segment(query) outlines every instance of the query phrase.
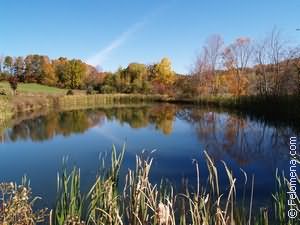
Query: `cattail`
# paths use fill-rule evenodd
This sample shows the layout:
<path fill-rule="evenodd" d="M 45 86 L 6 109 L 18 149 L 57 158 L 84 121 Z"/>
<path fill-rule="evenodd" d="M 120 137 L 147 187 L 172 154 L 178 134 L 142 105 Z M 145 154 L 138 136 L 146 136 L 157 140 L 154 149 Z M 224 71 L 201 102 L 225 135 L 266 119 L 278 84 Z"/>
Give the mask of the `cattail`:
<path fill-rule="evenodd" d="M 168 206 L 160 202 L 158 205 L 157 212 L 157 214 L 159 222 L 160 225 L 168 225 L 170 221 L 170 211 Z"/>

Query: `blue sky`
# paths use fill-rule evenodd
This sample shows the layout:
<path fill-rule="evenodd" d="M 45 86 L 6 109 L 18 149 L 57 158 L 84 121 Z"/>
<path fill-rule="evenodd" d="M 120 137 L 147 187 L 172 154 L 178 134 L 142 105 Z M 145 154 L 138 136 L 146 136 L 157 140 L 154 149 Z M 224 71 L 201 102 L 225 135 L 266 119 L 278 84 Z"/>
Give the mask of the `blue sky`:
<path fill-rule="evenodd" d="M 300 1 L 296 0 L 283 1 L 277 0 L 253 0 L 249 1 L 231 0 L 208 0 L 204 1 L 198 0 L 169 0 L 136 0 L 132 1 L 120 0 L 101 1 L 91 0 L 28 0 L 24 1 L 10 0 L 0 0 L 0 55 L 22 56 L 35 53 L 48 55 L 52 58 L 63 56 L 70 58 L 78 58 L 95 65 L 99 64 L 105 70 L 115 71 L 119 66 L 125 66 L 131 62 L 151 63 L 159 61 L 163 57 L 169 57 L 172 61 L 174 70 L 181 73 L 188 72 L 205 39 L 212 34 L 219 34 L 223 36 L 226 44 L 240 36 L 248 36 L 255 39 L 261 38 L 275 26 L 281 29 L 290 42 L 300 42 L 300 33 L 295 30 L 300 27 Z"/>

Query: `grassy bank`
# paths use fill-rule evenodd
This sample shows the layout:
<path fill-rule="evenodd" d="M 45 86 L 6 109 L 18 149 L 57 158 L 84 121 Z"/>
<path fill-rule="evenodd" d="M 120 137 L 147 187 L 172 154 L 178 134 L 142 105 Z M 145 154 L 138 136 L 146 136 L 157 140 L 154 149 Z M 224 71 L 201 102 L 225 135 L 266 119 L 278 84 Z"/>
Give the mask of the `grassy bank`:
<path fill-rule="evenodd" d="M 61 111 L 94 108 L 102 108 L 135 105 L 139 105 L 150 104 L 154 102 L 162 102 L 185 105 L 195 105 L 207 107 L 211 107 L 215 110 L 219 110 L 236 114 L 243 117 L 248 117 L 266 122 L 270 125 L 277 127 L 288 126 L 292 128 L 295 132 L 300 132 L 300 103 L 299 97 L 290 96 L 273 98 L 243 97 L 237 99 L 233 98 L 216 97 L 196 98 L 192 99 L 172 98 L 166 96 L 156 95 L 122 94 L 99 94 L 89 95 L 83 94 L 66 95 L 24 94 L 12 97 L 0 96 L 0 107 L 1 127 L 7 127 L 11 120 L 16 118 L 20 115 L 31 114 L 35 114 L 42 111 L 44 115 L 48 112 L 55 111 Z"/>
<path fill-rule="evenodd" d="M 40 222 L 47 222 L 54 225 L 98 225 L 102 224 L 109 225 L 121 225 L 125 224 L 136 225 L 144 225 L 148 224 L 155 225 L 211 225 L 226 225 L 230 224 L 243 225 L 266 225 L 271 223 L 279 225 L 295 225 L 300 223 L 299 218 L 291 219 L 286 214 L 288 209 L 286 192 L 289 187 L 288 181 L 281 175 L 276 174 L 277 184 L 277 191 L 272 194 L 273 204 L 259 209 L 253 207 L 253 197 L 258 190 L 253 189 L 255 178 L 250 178 L 244 172 L 244 182 L 243 199 L 237 199 L 238 194 L 236 185 L 237 180 L 224 162 L 224 169 L 227 173 L 228 187 L 224 191 L 220 189 L 219 177 L 214 160 L 204 151 L 205 161 L 209 174 L 206 183 L 200 183 L 199 163 L 195 160 L 193 162 L 195 166 L 195 175 L 198 181 L 194 184 L 189 184 L 185 181 L 180 192 L 175 191 L 176 187 L 169 183 L 162 181 L 160 185 L 152 184 L 149 179 L 153 159 L 150 154 L 144 153 L 136 158 L 136 169 L 128 171 L 125 183 L 120 185 L 120 171 L 124 155 L 124 149 L 119 153 L 113 148 L 110 158 L 103 158 L 98 174 L 87 193 L 82 193 L 80 171 L 77 167 L 70 172 L 64 167 L 58 176 L 57 193 L 57 199 L 55 207 L 51 210 L 44 209 L 32 212 L 33 206 L 31 202 L 31 192 L 25 179 L 20 187 L 12 183 L 0 183 L 0 193 L 5 197 L 0 200 L 0 224 L 19 224 L 34 225 Z M 299 210 L 300 202 L 298 198 L 294 200 L 295 208 Z M 250 202 L 244 200 L 245 195 L 251 196 Z M 252 187 L 250 193 L 245 192 L 248 185 Z"/>
<path fill-rule="evenodd" d="M 20 93 L 24 93 L 43 94 L 66 94 L 67 90 L 65 89 L 64 89 L 42 85 L 35 83 L 18 83 L 18 86 L 17 91 Z M 11 94 L 12 91 L 8 82 L 0 82 L 0 90 L 2 90 L 6 91 L 7 94 Z"/>
<path fill-rule="evenodd" d="M 34 95 L 28 96 L 24 95 L 15 97 L 10 101 L 12 114 L 15 114 L 23 112 L 33 111 L 48 108 L 46 109 L 65 110 L 71 110 L 89 108 L 105 107 L 107 105 L 133 104 L 149 102 L 161 101 L 162 97 L 161 96 L 151 95 L 124 94 L 96 94 L 94 95 L 63 95 L 59 96 L 51 95 Z"/>
<path fill-rule="evenodd" d="M 12 116 L 12 110 L 9 98 L 5 97 L 0 97 L 0 121 L 3 121 Z"/>
<path fill-rule="evenodd" d="M 70 108 L 74 109 L 79 108 L 92 108 L 99 107 L 107 105 L 120 104 L 133 104 L 147 102 L 155 102 L 160 101 L 165 98 L 164 96 L 156 95 L 151 95 L 131 94 L 96 94 L 92 95 L 75 95 L 59 97 L 57 103 L 59 107 L 64 108 Z"/>
<path fill-rule="evenodd" d="M 90 108 L 103 107 L 109 105 L 132 104 L 136 104 L 152 102 L 163 102 L 212 106 L 234 111 L 240 114 L 249 115 L 265 121 L 280 123 L 291 126 L 300 131 L 300 101 L 300 96 L 269 96 L 265 97 L 255 96 L 244 96 L 237 98 L 236 97 L 206 96 L 190 98 L 176 97 L 170 97 L 163 95 L 122 94 L 98 94 L 86 95 L 84 91 L 74 91 L 74 95 L 66 95 L 67 90 L 36 84 L 28 84 L 20 83 L 18 87 L 18 95 L 14 95 L 0 96 L 0 121 L 2 124 L 11 117 L 26 112 L 60 110 L 70 110 Z M 0 89 L 4 89 L 9 94 L 9 85 L 5 82 L 0 82 Z"/>

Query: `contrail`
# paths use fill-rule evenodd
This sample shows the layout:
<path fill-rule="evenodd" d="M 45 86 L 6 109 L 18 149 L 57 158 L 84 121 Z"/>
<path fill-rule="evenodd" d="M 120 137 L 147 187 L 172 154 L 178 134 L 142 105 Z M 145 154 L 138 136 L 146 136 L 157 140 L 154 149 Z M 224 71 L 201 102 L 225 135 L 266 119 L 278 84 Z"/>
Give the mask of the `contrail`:
<path fill-rule="evenodd" d="M 136 23 L 132 26 L 126 31 L 122 33 L 119 37 L 114 40 L 107 46 L 94 55 L 87 59 L 85 61 L 89 64 L 96 67 L 101 65 L 107 58 L 111 52 L 115 49 L 119 47 L 132 35 L 140 29 L 146 24 L 146 19 L 142 21 L 137 23 Z"/>
<path fill-rule="evenodd" d="M 166 5 L 162 5 L 162 6 L 158 8 L 151 13 L 144 17 L 141 21 L 134 24 L 128 29 L 120 35 L 115 39 L 107 46 L 92 56 L 86 59 L 85 62 L 95 67 L 100 67 L 102 63 L 106 60 L 111 52 L 119 47 L 125 42 L 127 41 L 130 36 L 131 36 L 139 30 L 144 27 L 151 17 L 153 17 L 162 11 L 166 8 Z"/>

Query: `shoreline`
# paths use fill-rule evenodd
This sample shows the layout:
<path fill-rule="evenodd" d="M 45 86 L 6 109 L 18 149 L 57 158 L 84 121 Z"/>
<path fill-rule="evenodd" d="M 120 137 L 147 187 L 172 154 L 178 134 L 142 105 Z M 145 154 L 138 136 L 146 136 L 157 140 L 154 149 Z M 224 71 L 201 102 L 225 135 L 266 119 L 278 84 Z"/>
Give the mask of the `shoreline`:
<path fill-rule="evenodd" d="M 7 124 L 12 119 L 16 117 L 20 114 L 33 114 L 42 111 L 46 113 L 53 110 L 58 111 L 85 109 L 98 108 L 110 106 L 126 105 L 130 104 L 161 103 L 181 104 L 221 108 L 241 114 L 246 115 L 248 114 L 254 117 L 268 119 L 272 121 L 282 122 L 291 125 L 300 131 L 300 114 L 298 113 L 300 110 L 300 96 L 279 96 L 275 97 L 243 96 L 237 98 L 233 97 L 211 96 L 205 96 L 194 98 L 171 97 L 164 95 L 123 94 L 100 94 L 84 95 L 80 94 L 74 95 L 47 95 L 43 94 L 39 95 L 35 94 L 24 94 L 16 96 L 0 98 L 0 124 Z"/>

